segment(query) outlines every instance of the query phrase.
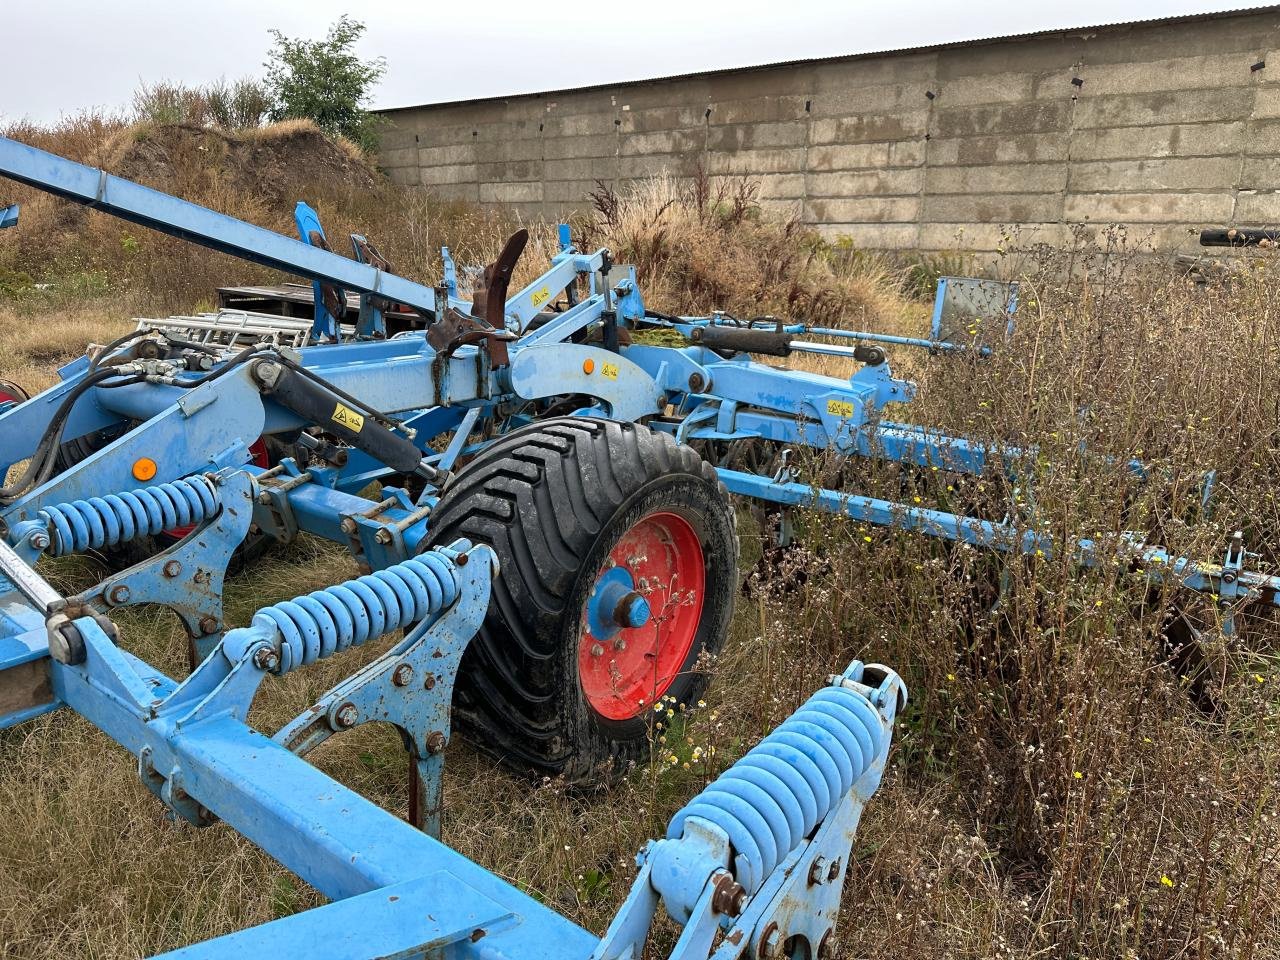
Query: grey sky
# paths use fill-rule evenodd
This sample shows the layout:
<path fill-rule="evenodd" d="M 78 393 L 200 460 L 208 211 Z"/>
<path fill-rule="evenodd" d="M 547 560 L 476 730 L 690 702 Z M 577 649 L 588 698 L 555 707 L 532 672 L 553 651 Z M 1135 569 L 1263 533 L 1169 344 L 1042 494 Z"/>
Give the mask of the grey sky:
<path fill-rule="evenodd" d="M 344 11 L 369 25 L 360 52 L 387 57 L 388 72 L 375 97 L 375 105 L 387 107 L 560 88 L 775 61 L 836 55 L 1038 30 L 1266 5 L 1235 0 L 1084 0 L 1052 5 L 1029 0 L 989 0 L 979 4 L 921 0 L 777 0 L 770 2 L 664 0 L 611 4 L 565 4 L 492 0 L 442 5 L 401 0 L 354 4 L 347 0 L 44 0 L 35 4 L 11 1 L 0 20 L 0 120 L 49 120 L 90 107 L 123 107 L 140 81 L 177 80 L 191 84 L 261 73 L 272 26 L 291 36 L 319 36 Z"/>

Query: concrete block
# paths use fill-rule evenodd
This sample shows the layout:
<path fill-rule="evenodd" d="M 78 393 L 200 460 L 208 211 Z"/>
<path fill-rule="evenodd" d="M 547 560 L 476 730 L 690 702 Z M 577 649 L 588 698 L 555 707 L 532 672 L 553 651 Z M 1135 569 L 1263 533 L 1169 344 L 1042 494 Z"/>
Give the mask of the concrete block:
<path fill-rule="evenodd" d="M 891 56 L 839 59 L 809 65 L 811 87 L 817 97 L 829 91 L 845 89 L 851 86 L 860 85 L 866 86 L 915 81 L 922 77 L 933 77 L 939 55 L 931 50 L 917 53 L 909 52 Z"/>
<path fill-rule="evenodd" d="M 619 139 L 619 148 L 622 156 L 640 156 L 664 153 L 677 153 L 700 152 L 705 148 L 706 133 L 705 128 L 660 131 L 640 134 L 622 134 Z"/>
<path fill-rule="evenodd" d="M 616 176 L 617 166 L 616 158 L 589 158 L 567 159 L 544 162 L 544 177 L 547 181 L 558 180 L 578 180 L 593 181 L 597 179 L 609 180 Z"/>
<path fill-rule="evenodd" d="M 1137 193 L 1071 194 L 1066 197 L 1063 219 L 1070 221 L 1100 221 L 1128 223 L 1157 223 L 1173 221 L 1184 223 L 1207 223 L 1226 222 L 1232 212 L 1233 200 L 1230 192 L 1213 193 L 1173 192 L 1169 193 Z"/>
<path fill-rule="evenodd" d="M 1261 119 L 1280 118 L 1280 84 L 1271 83 L 1259 86 L 1254 92 L 1254 107 L 1252 113 L 1252 117 Z M 1280 51 L 1276 51 L 1276 55 L 1280 58 Z"/>
<path fill-rule="evenodd" d="M 1071 138 L 1071 153 L 1073 160 L 1089 160 L 1130 158 L 1228 155 L 1240 151 L 1246 124 L 1241 121 L 1217 123 L 1162 125 L 1143 127 L 1101 128 L 1075 131 Z"/>
<path fill-rule="evenodd" d="M 1024 193 L 1041 194 L 1060 191 L 1066 186 L 1067 168 L 1065 164 L 1010 164 L 970 167 L 928 167 L 924 188 L 928 194 Z"/>
<path fill-rule="evenodd" d="M 979 251 L 990 252 L 1041 243 L 1061 245 L 1068 241 L 1066 226 L 1058 223 L 1033 222 L 1014 224 L 954 222 L 950 223 L 924 223 L 920 228 L 917 249 L 936 252 Z"/>
<path fill-rule="evenodd" d="M 1004 223 L 1054 221 L 1061 218 L 1063 197 L 1056 194 L 1021 194 L 972 196 L 966 195 L 925 195 L 921 220 L 930 222 Z"/>
<path fill-rule="evenodd" d="M 838 117 L 861 113 L 884 114 L 907 112 L 918 109 L 927 109 L 929 103 L 926 92 L 936 85 L 930 78 L 917 78 L 911 81 L 879 85 L 870 85 L 851 83 L 844 87 L 833 86 L 820 92 L 815 92 L 810 99 L 810 114 L 814 119 Z"/>
<path fill-rule="evenodd" d="M 683 177 L 692 175 L 696 168 L 700 157 L 694 156 L 667 154 L 622 157 L 617 160 L 617 177 L 624 179 L 641 179 L 659 176 Z"/>
<path fill-rule="evenodd" d="M 476 164 L 458 164 L 454 165 L 424 166 L 419 168 L 420 182 L 424 184 L 442 184 L 476 182 L 478 169 Z"/>
<path fill-rule="evenodd" d="M 740 124 L 712 126 L 707 129 L 707 150 L 737 150 L 797 146 L 803 146 L 807 139 L 807 123 L 795 121 L 780 123 Z"/>
<path fill-rule="evenodd" d="M 899 141 L 890 144 L 889 166 L 909 166 L 921 164 L 925 162 L 929 142 L 923 138 Z"/>
<path fill-rule="evenodd" d="M 886 142 L 859 144 L 820 146 L 811 147 L 807 153 L 807 170 L 814 171 L 848 170 L 889 166 L 891 162 L 891 151 L 897 145 Z"/>
<path fill-rule="evenodd" d="M 544 202 L 553 203 L 567 203 L 585 205 L 589 203 L 588 195 L 599 188 L 595 180 L 571 180 L 569 181 L 546 181 L 543 186 L 543 194 Z"/>
<path fill-rule="evenodd" d="M 922 109 L 906 113 L 885 115 L 870 114 L 845 117 L 816 119 L 811 122 L 811 144 L 855 143 L 882 141 L 899 141 L 924 136 L 927 130 L 929 114 L 927 110 Z"/>
<path fill-rule="evenodd" d="M 1029 73 L 994 73 L 958 77 L 945 82 L 935 91 L 939 98 L 939 106 L 957 107 L 1001 103 L 1019 103 L 1031 100 L 1034 75 Z"/>
<path fill-rule="evenodd" d="M 716 100 L 710 103 L 710 115 L 706 119 L 710 125 L 790 122 L 806 117 L 804 107 L 806 98 L 799 96 L 764 95 L 745 99 Z"/>
<path fill-rule="evenodd" d="M 717 152 L 707 155 L 707 167 L 709 172 L 717 174 L 743 174 L 747 175 L 773 173 L 800 172 L 804 171 L 805 153 L 804 148 L 779 148 L 777 149 L 745 150 L 732 153 Z"/>
<path fill-rule="evenodd" d="M 934 135 L 938 137 L 960 137 L 998 134 L 1006 136 L 1018 134 L 1054 132 L 1066 130 L 1070 120 L 1070 100 L 949 108 L 939 101 L 934 124 Z"/>
<path fill-rule="evenodd" d="M 1249 67 L 1257 59 L 1244 51 L 1152 60 L 1137 59 L 1107 64 L 1092 64 L 1087 61 L 1080 70 L 1085 83 L 1081 90 L 1081 98 L 1188 90 L 1212 89 L 1252 85 L 1254 79 Z"/>
<path fill-rule="evenodd" d="M 561 136 L 547 137 L 543 142 L 543 157 L 548 160 L 554 160 L 584 157 L 615 157 L 619 150 L 619 136 L 615 133 L 588 137 L 569 137 Z"/>
<path fill-rule="evenodd" d="M 1233 224 L 1254 224 L 1264 226 L 1272 226 L 1280 224 L 1280 192 L 1263 192 L 1241 191 L 1237 199 L 1234 217 L 1229 218 Z M 1227 224 L 1227 218 L 1220 218 L 1216 223 Z"/>
<path fill-rule="evenodd" d="M 805 195 L 805 178 L 803 174 L 773 174 L 762 177 L 759 181 L 759 198 L 772 200 L 781 199 L 793 200 L 802 199 Z"/>
<path fill-rule="evenodd" d="M 1016 73 L 1035 73 L 1069 66 L 1082 59 L 1084 51 L 1078 35 L 1064 36 L 969 45 L 939 51 L 936 69 L 936 77 L 944 86 L 962 77 Z"/>
<path fill-rule="evenodd" d="M 436 184 L 425 187 L 431 195 L 442 200 L 460 202 L 475 203 L 479 202 L 479 185 L 473 181 L 472 182 L 453 184 Z"/>
<path fill-rule="evenodd" d="M 542 182 L 512 182 L 488 183 L 480 182 L 479 187 L 479 203 L 505 203 L 509 204 L 542 203 Z"/>
<path fill-rule="evenodd" d="M 448 146 L 473 143 L 479 135 L 479 125 L 475 124 L 453 125 L 448 125 L 426 122 L 416 134 L 419 147 Z"/>
<path fill-rule="evenodd" d="M 802 204 L 800 200 L 780 199 L 760 199 L 759 204 L 762 213 L 780 220 L 800 219 Z"/>
<path fill-rule="evenodd" d="M 1280 153 L 1280 121 L 1264 120 L 1255 120 L 1248 123 L 1244 139 L 1244 151 L 1247 155 L 1256 156 L 1271 156 Z"/>
<path fill-rule="evenodd" d="M 418 147 L 416 158 L 418 163 L 422 166 L 452 165 L 475 162 L 477 158 L 477 145 L 472 143 L 465 143 L 456 145 L 425 147 Z"/>
<path fill-rule="evenodd" d="M 383 127 L 380 133 L 380 148 L 383 152 L 393 150 L 417 147 L 417 135 L 413 130 L 394 126 Z"/>
<path fill-rule="evenodd" d="M 1114 160 L 1073 164 L 1070 173 L 1069 188 L 1074 192 L 1145 192 L 1163 190 L 1196 190 L 1229 188 L 1233 186 L 1241 163 L 1237 157 L 1210 157 L 1206 158 L 1167 158 L 1143 160 Z"/>
<path fill-rule="evenodd" d="M 483 162 L 518 161 L 541 160 L 543 151 L 543 141 L 540 136 L 532 138 L 519 138 L 503 139 L 489 142 L 481 141 L 476 143 L 473 149 L 474 159 Z"/>
<path fill-rule="evenodd" d="M 508 161 L 493 163 L 478 164 L 477 177 L 481 182 L 488 181 L 525 181 L 542 180 L 544 176 L 544 166 L 541 160 L 534 161 Z"/>
<path fill-rule="evenodd" d="M 621 118 L 614 110 L 603 112 L 565 115 L 550 111 L 542 122 L 544 135 L 548 137 L 588 137 L 615 133 L 620 123 L 614 123 Z"/>
<path fill-rule="evenodd" d="M 804 217 L 807 222 L 820 223 L 914 223 L 919 217 L 921 200 L 917 197 L 858 197 L 842 199 L 811 199 L 804 204 Z"/>
<path fill-rule="evenodd" d="M 1280 158 L 1274 157 L 1248 158 L 1244 160 L 1237 185 L 1241 191 L 1263 191 L 1280 190 Z"/>
<path fill-rule="evenodd" d="M 1076 105 L 1074 120 L 1075 128 L 1159 125 L 1198 122 L 1220 122 L 1248 117 L 1253 107 L 1252 91 L 1246 88 L 1226 88 L 1161 92 L 1081 99 Z"/>
<path fill-rule="evenodd" d="M 420 183 L 418 166 L 403 167 L 385 168 L 386 174 L 393 184 L 408 186 L 415 186 Z"/>
<path fill-rule="evenodd" d="M 693 105 L 678 103 L 672 105 L 640 110 L 631 109 L 625 104 L 620 107 L 616 115 L 621 121 L 620 127 L 621 133 L 643 133 L 687 127 L 697 126 L 703 123 L 705 107 L 701 103 Z"/>
<path fill-rule="evenodd" d="M 934 138 L 928 141 L 928 165 L 974 165 L 996 163 L 1029 163 L 1067 160 L 1071 135 L 1064 133 L 1005 135 L 953 138 Z"/>
<path fill-rule="evenodd" d="M 386 168 L 394 167 L 417 166 L 419 150 L 413 147 L 398 149 L 388 149 L 384 146 L 380 152 L 380 164 Z"/>
<path fill-rule="evenodd" d="M 809 197 L 901 196 L 914 195 L 920 193 L 925 175 L 925 168 L 908 168 L 853 171 L 844 171 L 832 173 L 809 173 L 805 178 L 805 189 Z"/>
<path fill-rule="evenodd" d="M 1257 14 L 1202 19 L 1192 24 L 1176 22 L 1139 24 L 1098 33 L 1088 44 L 1089 62 L 1098 63 L 1136 62 L 1237 51 L 1252 53 L 1276 30 L 1277 19 L 1273 11 L 1262 11 Z"/>
<path fill-rule="evenodd" d="M 795 96 L 807 93 L 811 86 L 809 65 L 802 63 L 778 67 L 764 67 L 708 76 L 699 84 L 698 95 L 707 103 L 716 103 L 757 99 L 766 97 Z M 688 80 L 670 81 L 673 89 L 678 87 L 682 100 L 693 96 L 693 91 L 687 88 Z"/>
<path fill-rule="evenodd" d="M 846 245 L 859 249 L 878 250 L 892 250 L 915 248 L 918 228 L 913 224 L 821 223 L 814 225 L 820 235 L 831 243 Z"/>

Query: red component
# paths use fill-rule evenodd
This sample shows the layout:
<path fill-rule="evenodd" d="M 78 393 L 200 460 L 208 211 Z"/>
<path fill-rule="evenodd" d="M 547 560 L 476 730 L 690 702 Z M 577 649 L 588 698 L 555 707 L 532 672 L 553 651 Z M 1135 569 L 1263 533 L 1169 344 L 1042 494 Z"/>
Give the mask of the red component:
<path fill-rule="evenodd" d="M 0 380 L 0 405 L 11 403 L 23 403 L 30 397 L 23 388 L 16 384 L 5 380 Z"/>
<path fill-rule="evenodd" d="M 694 644 L 705 595 L 705 567 L 702 547 L 694 528 L 685 518 L 671 512 L 655 512 L 642 518 L 626 532 L 610 552 L 610 559 L 596 576 L 615 565 L 629 569 L 637 589 L 646 597 L 652 612 L 649 622 L 639 627 L 622 629 L 608 639 L 600 640 L 589 632 L 584 611 L 579 654 L 580 683 L 587 701 L 597 713 L 611 720 L 625 720 L 638 716 L 662 698 L 684 666 Z"/>
<path fill-rule="evenodd" d="M 248 447 L 251 454 L 251 464 L 267 470 L 270 466 L 270 459 L 264 439 L 260 438 Z M 164 531 L 165 536 L 178 540 L 184 538 L 195 529 L 195 525 L 185 525 Z"/>

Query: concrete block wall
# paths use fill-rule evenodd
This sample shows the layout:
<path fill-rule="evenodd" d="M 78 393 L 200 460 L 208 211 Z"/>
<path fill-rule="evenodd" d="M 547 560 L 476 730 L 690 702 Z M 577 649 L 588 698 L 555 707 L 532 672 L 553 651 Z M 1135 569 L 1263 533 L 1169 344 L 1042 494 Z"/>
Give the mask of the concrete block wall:
<path fill-rule="evenodd" d="M 1016 226 L 1020 238 L 1062 242 L 1074 223 L 1125 223 L 1136 236 L 1151 234 L 1161 249 L 1193 249 L 1201 225 L 1280 225 L 1280 7 L 1257 11 L 1097 28 L 902 52 L 745 69 L 612 86 L 388 111 L 381 163 L 396 182 L 422 186 L 445 198 L 512 206 L 528 216 L 554 218 L 584 206 L 597 181 L 616 186 L 661 173 L 688 178 L 700 168 L 713 176 L 747 176 L 759 182 L 762 205 L 780 214 L 797 214 L 832 239 L 844 237 L 867 249 L 993 250 L 1007 226 Z"/>

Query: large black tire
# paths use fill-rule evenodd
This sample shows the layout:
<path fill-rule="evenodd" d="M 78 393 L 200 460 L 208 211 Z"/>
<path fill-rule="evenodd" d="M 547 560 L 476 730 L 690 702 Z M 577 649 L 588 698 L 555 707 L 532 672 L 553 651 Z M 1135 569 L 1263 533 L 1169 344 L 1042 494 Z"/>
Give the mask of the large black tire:
<path fill-rule="evenodd" d="M 613 719 L 600 713 L 584 691 L 578 663 L 587 601 L 616 544 L 647 519 L 672 513 L 690 525 L 700 543 L 704 590 L 691 649 L 664 695 L 688 703 L 704 689 L 706 656 L 718 653 L 728 630 L 737 583 L 738 544 L 732 507 L 710 464 L 668 436 L 632 423 L 569 417 L 546 420 L 513 432 L 490 445 L 447 486 L 432 516 L 431 544 L 445 546 L 461 536 L 493 547 L 501 565 L 485 623 L 464 656 L 455 694 L 454 717 L 473 742 L 519 771 L 558 776 L 577 784 L 616 776 L 649 748 L 653 701 L 637 706 L 634 716 Z"/>

